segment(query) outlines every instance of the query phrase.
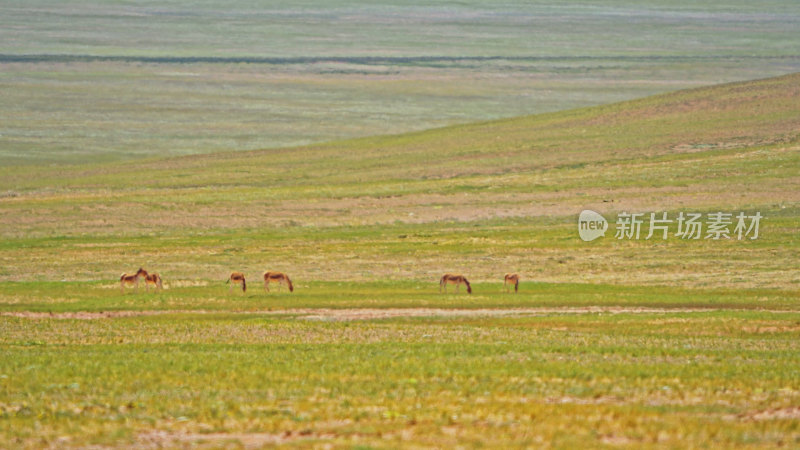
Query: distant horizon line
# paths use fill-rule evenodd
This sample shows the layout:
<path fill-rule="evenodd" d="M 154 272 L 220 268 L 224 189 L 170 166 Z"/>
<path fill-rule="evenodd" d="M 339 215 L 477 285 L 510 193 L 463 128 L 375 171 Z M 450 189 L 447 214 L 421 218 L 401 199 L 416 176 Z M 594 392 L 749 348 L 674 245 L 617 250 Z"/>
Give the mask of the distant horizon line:
<path fill-rule="evenodd" d="M 708 60 L 737 58 L 750 60 L 761 59 L 791 59 L 800 58 L 798 55 L 774 55 L 770 56 L 758 55 L 655 55 L 557 56 L 504 56 L 500 55 L 466 56 L 425 55 L 413 56 L 301 56 L 297 57 L 247 56 L 160 56 L 69 54 L 56 54 L 0 54 L 0 63 L 91 62 L 131 62 L 154 63 L 176 63 L 180 64 L 203 63 L 222 64 L 229 63 L 284 65 L 318 63 L 352 63 L 365 65 L 451 62 L 465 61 L 470 62 L 501 61 L 535 62 L 540 61 L 621 60 L 633 61 L 642 60 Z"/>

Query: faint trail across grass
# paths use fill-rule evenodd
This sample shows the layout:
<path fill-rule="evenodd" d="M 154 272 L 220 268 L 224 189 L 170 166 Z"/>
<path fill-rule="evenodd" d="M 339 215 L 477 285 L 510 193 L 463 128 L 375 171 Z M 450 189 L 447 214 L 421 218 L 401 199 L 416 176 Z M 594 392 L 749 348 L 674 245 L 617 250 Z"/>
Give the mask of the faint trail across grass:
<path fill-rule="evenodd" d="M 130 311 L 120 310 L 97 312 L 54 312 L 12 311 L 0 311 L 0 316 L 34 319 L 76 319 L 91 320 L 168 315 L 193 315 L 224 314 L 254 316 L 295 316 L 299 319 L 310 320 L 335 321 L 368 320 L 397 318 L 440 317 L 506 317 L 558 315 L 635 314 L 701 313 L 721 311 L 741 312 L 746 311 L 755 311 L 773 314 L 798 314 L 798 310 L 771 309 L 758 307 L 745 309 L 733 307 L 680 307 L 668 308 L 646 307 L 590 306 L 589 307 L 527 308 L 483 308 L 469 309 L 447 308 L 387 308 L 381 309 L 359 308 L 328 309 L 324 308 L 309 308 L 237 311 L 191 310 L 144 310 Z"/>

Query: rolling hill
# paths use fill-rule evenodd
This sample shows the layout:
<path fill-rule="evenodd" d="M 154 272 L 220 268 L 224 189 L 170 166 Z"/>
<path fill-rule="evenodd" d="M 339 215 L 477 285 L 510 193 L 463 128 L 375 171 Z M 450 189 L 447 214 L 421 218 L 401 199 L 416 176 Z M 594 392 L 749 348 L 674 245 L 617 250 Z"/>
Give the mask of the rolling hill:
<path fill-rule="evenodd" d="M 390 134 L 609 103 L 700 86 L 761 78 L 800 71 L 798 28 L 800 24 L 800 6 L 795 0 L 729 1 L 722 5 L 673 0 L 584 1 L 580 5 L 516 0 L 499 4 L 473 0 L 442 3 L 407 1 L 401 5 L 322 0 L 306 0 L 301 4 L 266 5 L 250 0 L 229 0 L 223 7 L 213 2 L 187 4 L 177 1 L 96 4 L 73 0 L 31 0 L 0 5 L 0 146 L 0 166 L 78 163 L 283 147 L 383 134 Z"/>

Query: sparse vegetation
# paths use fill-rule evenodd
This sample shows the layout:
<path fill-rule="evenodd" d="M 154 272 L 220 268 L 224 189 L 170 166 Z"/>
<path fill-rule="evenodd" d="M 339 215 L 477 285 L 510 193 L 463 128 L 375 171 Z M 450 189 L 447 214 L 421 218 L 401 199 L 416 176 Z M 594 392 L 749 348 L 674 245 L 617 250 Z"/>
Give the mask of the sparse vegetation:
<path fill-rule="evenodd" d="M 798 103 L 798 75 L 698 90 L 590 109 L 292 149 L 52 168 L 22 167 L 0 180 L 2 220 L 0 283 L 0 441 L 14 447 L 239 445 L 492 446 L 710 445 L 717 446 L 799 445 L 800 435 L 798 240 Z M 610 235 L 589 244 L 577 240 L 576 215 L 585 206 L 611 215 L 622 210 L 760 211 L 766 218 L 758 241 L 618 241 Z M 291 272 L 296 292 L 266 293 L 257 282 L 245 293 L 229 294 L 223 280 L 233 269 L 256 275 L 269 268 Z M 166 289 L 158 293 L 119 291 L 118 273 L 141 265 L 163 274 Z M 474 294 L 437 294 L 437 279 L 448 269 L 469 274 Z M 519 295 L 502 293 L 502 274 L 511 269 L 523 274 Z M 512 317 L 495 314 L 505 308 L 518 309 Z"/>
<path fill-rule="evenodd" d="M 3 318 L 0 432 L 4 442 L 19 446 L 127 444 L 174 446 L 205 443 L 215 446 L 227 441 L 247 445 L 282 443 L 378 446 L 593 446 L 612 444 L 683 446 L 692 442 L 718 446 L 798 444 L 798 407 L 797 362 L 800 313 L 738 312 L 705 313 L 546 315 L 512 318 L 412 319 L 348 322 L 293 320 L 271 315 L 195 315 L 91 320 Z"/>
<path fill-rule="evenodd" d="M 130 16 L 128 6 L 111 2 L 84 16 L 68 3 L 38 5 L 57 14 L 32 14 L 22 5 L 1 5 L 0 36 L 9 54 L 0 55 L 0 320 L 0 448 L 127 447 L 256 447 L 275 444 L 344 447 L 800 447 L 800 128 L 800 74 L 697 89 L 596 107 L 298 147 L 209 154 L 194 154 L 414 129 L 514 114 L 531 107 L 521 92 L 546 88 L 559 100 L 536 107 L 555 109 L 631 96 L 630 79 L 645 79 L 640 94 L 797 67 L 795 4 L 778 0 L 765 15 L 762 5 L 740 3 L 719 25 L 716 6 L 615 4 L 582 34 L 626 24 L 603 43 L 562 39 L 555 54 L 519 56 L 552 44 L 490 38 L 502 24 L 482 6 L 463 1 L 443 16 L 420 4 L 404 11 L 424 11 L 402 29 L 348 27 L 395 12 L 378 6 L 353 16 L 356 6 L 342 4 L 315 34 L 361 36 L 366 46 L 329 60 L 330 42 L 252 25 L 250 12 L 237 0 L 220 17 L 213 4 L 198 4 L 192 29 L 182 18 L 182 7 L 164 1 L 109 33 L 117 17 Z M 764 217 L 758 240 L 614 240 L 614 217 L 618 212 L 760 212 Z M 373 56 L 385 36 L 403 48 L 428 48 L 427 20 L 464 31 L 446 54 Z M 659 41 L 674 20 L 684 27 L 722 27 L 698 54 L 680 53 L 681 34 Z M 577 214 L 586 207 L 607 215 L 612 227 L 605 237 L 586 244 L 577 237 Z M 142 266 L 165 277 L 163 291 L 120 290 L 119 275 Z M 33 19 L 59 30 L 65 20 L 99 26 L 65 44 L 53 34 L 26 34 Z M 257 276 L 267 269 L 291 273 L 295 292 L 265 292 Z M 474 293 L 438 294 L 438 280 L 444 272 L 464 273 Z M 301 113 L 262 127 L 250 109 L 266 103 Z M 201 24 L 211 16 L 242 24 L 242 33 L 222 36 Z M 564 27 L 571 5 L 548 5 L 550 31 Z M 247 273 L 248 292 L 229 292 L 224 282 L 233 270 Z M 519 294 L 503 293 L 502 276 L 509 271 L 522 275 Z M 270 43 L 271 32 L 283 36 L 273 56 L 252 55 Z M 313 1 L 301 16 L 283 10 L 286 25 L 313 17 Z M 541 19 L 517 14 L 510 35 Z M 299 126 L 321 110 L 327 121 L 310 131 Z M 373 107 L 386 101 L 398 107 L 389 116 Z M 607 81 L 625 74 L 624 93 Z M 75 111 L 75 99 L 84 99 L 91 109 Z M 312 54 L 292 59 L 301 44 Z M 753 57 L 749 45 L 770 51 Z M 644 41 L 628 39 L 645 28 Z M 113 36 L 95 48 L 96 36 Z M 622 54 L 605 54 L 616 42 Z M 539 75 L 558 72 L 562 82 Z"/>

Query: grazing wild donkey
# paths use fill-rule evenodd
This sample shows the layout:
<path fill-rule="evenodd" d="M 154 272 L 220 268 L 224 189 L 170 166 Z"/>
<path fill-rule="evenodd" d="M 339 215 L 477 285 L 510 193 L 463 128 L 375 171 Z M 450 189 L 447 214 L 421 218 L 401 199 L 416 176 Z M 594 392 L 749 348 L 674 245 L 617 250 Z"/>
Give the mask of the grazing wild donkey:
<path fill-rule="evenodd" d="M 232 292 L 233 286 L 235 284 L 242 284 L 242 291 L 246 293 L 246 284 L 245 275 L 240 272 L 233 272 L 230 276 L 226 283 L 226 284 L 231 283 L 229 288 L 229 292 Z"/>
<path fill-rule="evenodd" d="M 514 292 L 517 293 L 519 284 L 520 278 L 518 274 L 514 273 L 515 274 L 506 274 L 504 278 L 504 287 L 507 293 L 508 291 L 508 284 L 513 284 L 514 286 Z"/>
<path fill-rule="evenodd" d="M 446 294 L 447 290 L 447 284 L 456 284 L 456 291 L 457 293 L 461 284 L 466 285 L 467 291 L 471 295 L 472 291 L 470 284 L 466 278 L 461 275 L 451 274 L 447 273 L 442 276 L 439 283 L 440 287 L 440 294 L 443 287 Z"/>
<path fill-rule="evenodd" d="M 156 291 L 163 290 L 162 277 L 157 273 L 149 273 L 146 271 L 144 271 L 144 274 L 146 290 L 149 291 L 149 286 L 150 284 L 154 285 Z"/>
<path fill-rule="evenodd" d="M 268 271 L 263 274 L 264 286 L 266 292 L 269 292 L 269 283 L 278 283 L 279 287 L 286 283 L 290 292 L 293 292 L 293 286 L 292 282 L 289 277 L 285 273 L 279 272 L 274 272 Z"/>

